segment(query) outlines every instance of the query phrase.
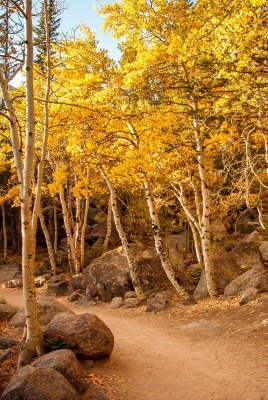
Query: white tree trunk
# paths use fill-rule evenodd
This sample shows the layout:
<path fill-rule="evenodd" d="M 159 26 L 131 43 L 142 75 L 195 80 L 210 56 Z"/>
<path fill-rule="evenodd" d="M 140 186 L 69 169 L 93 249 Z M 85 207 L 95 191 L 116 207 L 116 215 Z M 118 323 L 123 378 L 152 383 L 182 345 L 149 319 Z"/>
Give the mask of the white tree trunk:
<path fill-rule="evenodd" d="M 81 200 L 78 198 L 76 198 L 76 206 L 75 225 L 74 234 L 75 254 L 76 252 L 75 269 L 77 275 L 81 272 L 81 228 L 82 230 L 81 221 Z"/>
<path fill-rule="evenodd" d="M 5 261 L 7 258 L 7 237 L 6 220 L 5 207 L 3 203 L 2 206 L 2 220 L 3 238 L 3 257 Z"/>
<path fill-rule="evenodd" d="M 105 239 L 103 245 L 103 252 L 107 252 L 107 250 L 109 242 L 111 236 L 112 226 L 112 213 L 111 200 L 111 196 L 109 196 L 109 198 L 107 208 L 107 229 Z"/>
<path fill-rule="evenodd" d="M 133 286 L 138 298 L 143 300 L 146 296 L 143 291 L 141 285 L 140 281 L 136 267 L 135 259 L 133 257 L 131 253 L 130 247 L 125 233 L 121 224 L 120 216 L 118 211 L 116 191 L 112 183 L 105 172 L 102 166 L 99 163 L 98 166 L 99 170 L 109 189 L 111 198 L 111 205 L 112 211 L 114 218 L 115 225 L 121 241 L 123 250 L 125 254 L 128 264 Z"/>
<path fill-rule="evenodd" d="M 178 280 L 172 266 L 167 253 L 162 236 L 161 231 L 160 224 L 157 211 L 154 200 L 153 194 L 149 180 L 144 172 L 142 174 L 145 193 L 150 215 L 152 223 L 152 227 L 156 250 L 160 258 L 162 266 L 168 278 L 178 294 L 184 299 L 190 299 L 191 297 L 183 287 Z"/>
<path fill-rule="evenodd" d="M 201 241 L 202 249 L 206 278 L 208 292 L 210 297 L 215 297 L 218 295 L 216 281 L 212 248 L 211 241 L 210 213 L 210 195 L 207 176 L 204 150 L 203 141 L 201 137 L 199 121 L 195 117 L 194 124 L 197 150 L 198 152 L 198 169 L 201 182 L 202 208 L 201 233 Z"/>
<path fill-rule="evenodd" d="M 36 297 L 34 275 L 35 245 L 35 231 L 33 226 L 32 213 L 32 190 L 34 171 L 35 143 L 35 118 L 34 95 L 33 66 L 33 37 L 32 14 L 32 0 L 25 0 L 25 33 L 26 55 L 25 82 L 26 88 L 26 136 L 25 153 L 22 185 L 21 190 L 21 211 L 22 233 L 22 260 L 23 282 L 23 289 L 24 307 L 26 319 L 26 327 L 27 331 L 25 340 L 22 344 L 21 352 L 18 361 L 18 367 L 29 364 L 36 349 L 40 355 L 44 350 L 41 345 L 42 341 L 42 335 L 37 316 Z"/>
<path fill-rule="evenodd" d="M 67 239 L 67 245 L 68 259 L 70 272 L 75 275 L 76 270 L 75 265 L 76 261 L 75 260 L 76 255 L 75 250 L 74 242 L 72 234 L 71 228 L 68 211 L 65 199 L 63 189 L 59 194 L 62 207 L 62 211 L 64 223 Z"/>
<path fill-rule="evenodd" d="M 44 217 L 41 209 L 40 208 L 39 214 L 39 218 L 43 232 L 43 233 L 45 237 L 48 253 L 50 263 L 51 267 L 52 273 L 54 276 L 58 274 L 57 273 L 55 257 L 51 240 L 47 227 L 45 223 Z"/>
<path fill-rule="evenodd" d="M 81 267 L 83 270 L 85 263 L 85 237 L 87 225 L 88 214 L 89 210 L 90 200 L 89 198 L 86 198 L 85 203 L 85 207 L 84 212 L 82 229 L 81 236 Z"/>
<path fill-rule="evenodd" d="M 57 209 L 54 198 L 53 201 L 53 207 L 54 225 L 54 240 L 53 247 L 55 256 L 57 256 L 58 252 L 58 230 L 57 213 Z"/>
<path fill-rule="evenodd" d="M 210 297 L 215 297 L 218 295 L 216 281 L 214 264 L 211 240 L 210 213 L 210 192 L 209 190 L 206 163 L 205 149 L 202 136 L 200 122 L 198 116 L 199 115 L 198 102 L 192 90 L 190 89 L 192 103 L 193 119 L 193 124 L 197 154 L 198 171 L 200 180 L 202 206 L 201 225 L 201 242 L 203 258 L 208 292 Z M 185 64 L 182 61 L 181 66 L 184 73 L 185 79 L 190 88 L 191 88 L 191 84 Z M 199 194 L 196 190 L 194 194 Z"/>

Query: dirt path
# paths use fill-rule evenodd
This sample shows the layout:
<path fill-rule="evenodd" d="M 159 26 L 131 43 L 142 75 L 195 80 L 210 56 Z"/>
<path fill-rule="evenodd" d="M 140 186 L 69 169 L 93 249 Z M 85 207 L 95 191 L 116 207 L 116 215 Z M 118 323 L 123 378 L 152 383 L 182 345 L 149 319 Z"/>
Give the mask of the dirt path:
<path fill-rule="evenodd" d="M 267 302 L 260 306 L 256 305 L 249 309 L 233 307 L 227 311 L 220 303 L 211 304 L 209 308 L 192 308 L 167 311 L 156 315 L 143 313 L 143 310 L 111 310 L 105 306 L 98 306 L 90 308 L 71 306 L 77 313 L 88 312 L 96 314 L 109 326 L 115 337 L 115 347 L 110 359 L 97 362 L 91 372 L 103 376 L 113 389 L 116 400 L 184 400 L 268 400 L 268 328 L 260 325 L 261 319 L 268 318 Z M 18 305 L 21 301 L 21 292 L 0 291 L 0 297 L 6 298 L 11 304 Z M 258 315 L 255 310 L 257 306 Z"/>

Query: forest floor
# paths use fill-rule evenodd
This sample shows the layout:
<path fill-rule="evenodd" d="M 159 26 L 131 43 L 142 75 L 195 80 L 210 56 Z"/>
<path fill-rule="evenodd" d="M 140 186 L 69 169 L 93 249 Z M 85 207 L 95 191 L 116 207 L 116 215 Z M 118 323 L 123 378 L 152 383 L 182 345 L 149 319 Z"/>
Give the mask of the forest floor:
<path fill-rule="evenodd" d="M 264 294 L 256 300 L 240 307 L 238 297 L 230 300 L 207 299 L 190 306 L 178 305 L 156 314 L 145 312 L 145 306 L 134 309 L 111 309 L 105 304 L 90 307 L 69 303 L 65 297 L 60 300 L 78 313 L 88 312 L 97 315 L 108 325 L 115 337 L 115 347 L 110 359 L 96 361 L 90 372 L 91 377 L 112 400 L 194 400 L 268 400 L 268 326 L 260 323 L 268 318 L 268 295 Z M 10 304 L 21 305 L 22 295 L 20 290 L 6 289 L 0 291 L 0 298 L 5 298 Z M 16 351 L 6 365 L 12 371 L 12 362 L 16 362 Z M 8 374 L 8 368 L 3 372 L 5 360 L 0 367 L 0 372 Z M 3 329 L 9 330 L 8 326 L 2 326 Z"/>

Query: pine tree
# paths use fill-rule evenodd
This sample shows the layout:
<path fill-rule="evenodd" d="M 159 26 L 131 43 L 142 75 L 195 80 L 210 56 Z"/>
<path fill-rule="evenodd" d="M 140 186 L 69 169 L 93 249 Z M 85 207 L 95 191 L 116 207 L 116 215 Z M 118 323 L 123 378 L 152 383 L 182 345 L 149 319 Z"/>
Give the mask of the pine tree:
<path fill-rule="evenodd" d="M 45 63 L 47 46 L 46 39 L 46 30 L 45 32 L 46 21 L 49 28 L 49 45 L 56 43 L 59 35 L 58 29 L 60 25 L 60 20 L 59 16 L 63 10 L 58 7 L 56 0 L 43 0 L 42 4 L 42 8 L 38 25 L 34 28 L 35 38 L 35 42 L 37 50 L 35 61 L 41 68 L 44 72 L 46 68 L 46 61 Z M 51 57 L 55 54 L 51 48 L 50 50 Z M 47 9 L 47 15 L 45 14 Z"/>

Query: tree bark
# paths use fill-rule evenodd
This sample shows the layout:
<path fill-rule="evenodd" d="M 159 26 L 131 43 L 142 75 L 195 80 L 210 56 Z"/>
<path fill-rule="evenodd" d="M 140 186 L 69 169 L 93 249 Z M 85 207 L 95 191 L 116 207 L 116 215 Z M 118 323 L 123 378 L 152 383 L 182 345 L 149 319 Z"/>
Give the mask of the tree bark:
<path fill-rule="evenodd" d="M 57 271 L 55 257 L 51 240 L 49 233 L 49 232 L 45 223 L 45 220 L 42 211 L 42 209 L 40 209 L 39 216 L 39 218 L 43 232 L 43 233 L 45 237 L 48 253 L 50 263 L 51 267 L 52 273 L 54 276 L 57 275 Z"/>
<path fill-rule="evenodd" d="M 142 172 L 143 182 L 147 202 L 152 223 L 152 227 L 156 250 L 160 258 L 162 266 L 168 278 L 178 294 L 184 299 L 190 299 L 191 297 L 179 282 L 174 271 L 168 256 L 164 243 L 161 232 L 160 223 L 158 215 L 156 208 L 152 190 L 151 185 L 146 173 Z"/>
<path fill-rule="evenodd" d="M 88 198 L 86 198 L 85 203 L 85 207 L 84 212 L 82 229 L 81 236 L 81 267 L 83 270 L 85 263 L 85 237 L 87 225 L 88 212 L 89 212 L 90 199 Z"/>
<path fill-rule="evenodd" d="M 105 172 L 102 166 L 98 162 L 98 167 L 100 172 L 108 187 L 110 192 L 111 202 L 111 206 L 115 224 L 118 233 L 121 241 L 123 250 L 125 254 L 127 261 L 131 277 L 133 286 L 138 298 L 141 299 L 147 298 L 142 289 L 140 280 L 135 263 L 135 259 L 133 258 L 127 238 L 122 226 L 119 213 L 118 211 L 116 191 L 112 183 Z"/>
<path fill-rule="evenodd" d="M 103 252 L 107 252 L 107 250 L 109 242 L 111 236 L 112 226 L 112 213 L 111 200 L 111 196 L 109 196 L 109 198 L 107 208 L 107 229 L 105 239 L 103 245 Z"/>
<path fill-rule="evenodd" d="M 5 207 L 3 203 L 2 206 L 2 219 L 3 237 L 3 257 L 5 261 L 7 258 L 7 250 L 8 252 L 7 245 L 7 235 L 6 222 L 6 218 Z"/>
<path fill-rule="evenodd" d="M 74 275 L 76 271 L 75 266 L 75 248 L 72 233 L 71 228 L 68 211 L 65 199 L 63 189 L 59 194 L 62 207 L 62 211 L 65 229 L 66 233 L 67 241 L 67 246 L 68 260 L 70 272 Z"/>

